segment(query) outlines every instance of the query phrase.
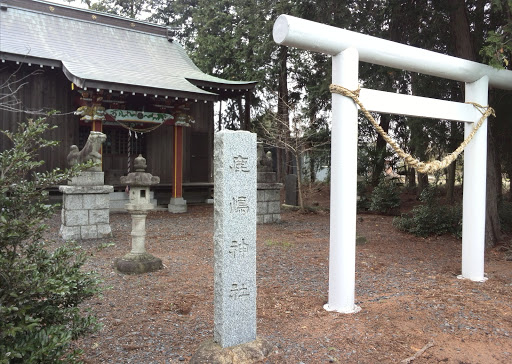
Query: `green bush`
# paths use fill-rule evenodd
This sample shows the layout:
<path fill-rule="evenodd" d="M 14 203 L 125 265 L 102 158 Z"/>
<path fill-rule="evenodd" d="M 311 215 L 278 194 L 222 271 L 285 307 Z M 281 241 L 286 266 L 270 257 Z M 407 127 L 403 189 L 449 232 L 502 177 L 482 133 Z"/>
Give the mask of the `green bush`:
<path fill-rule="evenodd" d="M 400 216 L 393 219 L 393 225 L 400 230 L 411 233 L 415 235 L 424 237 L 434 235 L 441 235 L 446 233 L 450 233 L 458 237 L 462 236 L 462 209 L 460 205 L 450 206 L 440 205 L 437 200 L 435 194 L 437 190 L 433 187 L 429 186 L 421 193 L 420 198 L 423 204 L 412 209 L 411 213 Z"/>
<path fill-rule="evenodd" d="M 512 202 L 503 200 L 498 204 L 498 211 L 500 222 L 501 227 L 503 231 L 507 232 L 511 232 L 512 230 Z"/>
<path fill-rule="evenodd" d="M 391 181 L 386 180 L 382 179 L 379 183 L 374 189 L 370 197 L 370 201 L 369 208 L 371 211 L 375 211 L 383 213 L 388 213 L 394 209 L 400 207 L 401 200 L 400 199 L 400 192 L 398 187 Z"/>
<path fill-rule="evenodd" d="M 52 146 L 57 143 L 44 139 L 43 133 L 51 128 L 43 117 L 20 124 L 18 132 L 1 131 L 12 143 L 13 147 L 0 153 L 0 363 L 32 363 L 77 362 L 80 351 L 71 349 L 71 341 L 97 328 L 95 318 L 80 313 L 79 304 L 99 291 L 97 275 L 81 271 L 85 258 L 77 246 L 68 245 L 52 250 L 47 247 L 42 238 L 47 226 L 43 222 L 54 213 L 55 206 L 46 206 L 46 196 L 44 188 L 58 184 L 76 174 L 83 166 L 64 171 L 58 169 L 50 172 L 39 173 L 34 170 L 45 162 L 37 161 L 38 149 Z"/>
<path fill-rule="evenodd" d="M 365 211 L 369 209 L 370 207 L 370 193 L 367 191 L 369 190 L 367 181 L 365 180 L 361 180 L 363 181 L 358 181 L 357 186 L 357 210 L 360 211 Z"/>

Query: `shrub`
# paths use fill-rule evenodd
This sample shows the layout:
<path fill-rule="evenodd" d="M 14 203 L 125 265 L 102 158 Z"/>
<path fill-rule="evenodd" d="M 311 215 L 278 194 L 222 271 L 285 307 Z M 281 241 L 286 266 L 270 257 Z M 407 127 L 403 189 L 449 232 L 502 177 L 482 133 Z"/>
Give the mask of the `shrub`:
<path fill-rule="evenodd" d="M 400 230 L 408 232 L 418 236 L 424 237 L 434 235 L 441 235 L 446 233 L 450 233 L 458 237 L 462 236 L 462 209 L 460 205 L 450 206 L 440 205 L 435 196 L 436 191 L 434 187 L 429 186 L 421 192 L 420 198 L 423 204 L 412 209 L 411 213 L 400 216 L 393 219 L 393 225 Z"/>
<path fill-rule="evenodd" d="M 498 205 L 498 211 L 500 223 L 502 230 L 506 232 L 511 232 L 512 230 L 512 202 L 504 200 L 502 200 Z"/>
<path fill-rule="evenodd" d="M 360 211 L 365 211 L 369 209 L 370 207 L 370 193 L 367 191 L 369 190 L 367 181 L 366 180 L 362 180 L 357 182 L 357 210 Z"/>
<path fill-rule="evenodd" d="M 68 245 L 52 250 L 47 247 L 42 238 L 47 226 L 43 221 L 54 213 L 55 206 L 45 205 L 46 196 L 44 188 L 58 184 L 76 174 L 84 165 L 64 171 L 57 169 L 51 172 L 39 173 L 34 170 L 45 162 L 36 160 L 40 148 L 54 146 L 55 142 L 44 139 L 43 133 L 50 129 L 45 117 L 20 124 L 18 132 L 0 131 L 12 141 L 13 147 L 0 153 L 0 363 L 31 363 L 76 362 L 80 353 L 78 350 L 71 350 L 71 341 L 98 327 L 93 316 L 80 314 L 79 304 L 99 291 L 96 275 L 81 271 L 85 258 L 77 246 Z"/>
<path fill-rule="evenodd" d="M 387 213 L 400 206 L 400 199 L 399 188 L 391 181 L 386 180 L 382 179 L 379 183 L 374 189 L 370 197 L 370 201 L 369 210 L 375 211 L 383 213 Z"/>

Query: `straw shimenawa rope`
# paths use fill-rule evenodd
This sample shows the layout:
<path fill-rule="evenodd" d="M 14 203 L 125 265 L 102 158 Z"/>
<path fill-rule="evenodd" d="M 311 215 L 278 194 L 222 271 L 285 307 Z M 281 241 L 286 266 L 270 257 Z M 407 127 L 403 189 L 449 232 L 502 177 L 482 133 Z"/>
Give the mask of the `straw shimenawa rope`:
<path fill-rule="evenodd" d="M 485 107 L 473 102 L 467 102 L 479 110 L 482 116 L 471 132 L 454 152 L 450 153 L 441 160 L 436 160 L 426 163 L 419 160 L 413 157 L 398 146 L 398 145 L 383 129 L 375 120 L 368 110 L 363 106 L 359 99 L 360 87 L 355 92 L 338 85 L 330 84 L 330 91 L 350 98 L 358 105 L 365 116 L 372 124 L 377 131 L 384 139 L 406 163 L 409 166 L 416 169 L 419 173 L 432 173 L 448 167 L 458 156 L 472 139 L 478 130 L 482 125 L 485 119 L 491 115 L 495 116 L 494 110 L 489 106 Z"/>

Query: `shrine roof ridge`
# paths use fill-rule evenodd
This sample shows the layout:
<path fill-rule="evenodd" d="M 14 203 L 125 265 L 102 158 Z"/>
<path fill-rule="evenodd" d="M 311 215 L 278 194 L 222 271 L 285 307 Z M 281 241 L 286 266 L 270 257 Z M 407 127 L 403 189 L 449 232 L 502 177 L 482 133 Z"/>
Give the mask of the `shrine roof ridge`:
<path fill-rule="evenodd" d="M 0 0 L 0 59 L 61 68 L 68 79 L 80 88 L 96 88 L 161 95 L 177 96 L 210 101 L 247 91 L 255 87 L 257 82 L 249 81 L 233 81 L 206 74 L 199 69 L 188 56 L 180 44 L 170 39 L 165 26 L 135 20 L 89 10 L 80 9 L 39 0 Z"/>
<path fill-rule="evenodd" d="M 149 33 L 166 37 L 168 27 L 164 25 L 136 19 L 129 18 L 122 16 L 98 11 L 90 9 L 79 8 L 69 5 L 61 4 L 43 0 L 0 0 L 0 6 L 11 8 L 16 8 L 38 13 L 59 17 L 70 18 L 83 21 L 89 21 L 98 24 L 102 24 L 106 26 L 123 28 L 129 30 Z M 142 29 L 136 29 L 137 25 L 143 27 Z"/>

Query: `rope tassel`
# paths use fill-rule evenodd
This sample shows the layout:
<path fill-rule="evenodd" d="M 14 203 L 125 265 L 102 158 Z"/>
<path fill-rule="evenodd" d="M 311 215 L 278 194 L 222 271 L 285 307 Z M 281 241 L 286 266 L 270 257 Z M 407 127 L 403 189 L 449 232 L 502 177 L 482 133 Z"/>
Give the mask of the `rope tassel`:
<path fill-rule="evenodd" d="M 433 173 L 447 167 L 454 162 L 473 138 L 478 130 L 486 119 L 491 115 L 496 116 L 493 108 L 489 106 L 484 106 L 471 102 L 467 102 L 479 110 L 482 116 L 477 123 L 471 132 L 454 152 L 450 153 L 441 160 L 436 160 L 426 163 L 419 160 L 404 151 L 384 130 L 375 120 L 368 110 L 364 107 L 359 99 L 360 88 L 354 91 L 349 90 L 341 86 L 332 84 L 329 86 L 331 93 L 336 93 L 350 98 L 358 105 L 365 116 L 371 123 L 376 130 L 383 138 L 404 161 L 409 166 L 416 169 L 419 173 Z"/>

